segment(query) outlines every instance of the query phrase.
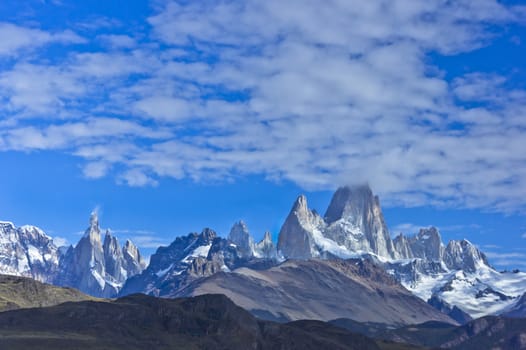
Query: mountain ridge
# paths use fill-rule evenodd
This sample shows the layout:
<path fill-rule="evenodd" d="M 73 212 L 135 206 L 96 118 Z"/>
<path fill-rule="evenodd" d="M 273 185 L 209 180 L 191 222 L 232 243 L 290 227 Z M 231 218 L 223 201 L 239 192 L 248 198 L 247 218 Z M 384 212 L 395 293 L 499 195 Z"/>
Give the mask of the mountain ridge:
<path fill-rule="evenodd" d="M 414 236 L 399 235 L 391 238 L 378 198 L 367 185 L 341 187 L 336 190 L 323 217 L 309 207 L 305 195 L 298 196 L 281 228 L 276 245 L 268 232 L 259 243 L 254 241 L 245 223 L 241 221 L 234 224 L 226 239 L 210 229 L 178 237 L 169 246 L 157 248 L 147 267 L 143 264 L 138 248 L 129 241 L 121 246 L 109 230 L 102 236 L 97 217 L 92 215 L 89 227 L 77 245 L 64 253 L 49 243 L 52 254 L 46 254 L 45 243 L 38 247 L 37 252 L 26 243 L 35 241 L 47 243 L 50 239 L 41 230 L 16 228 L 10 223 L 0 224 L 0 268 L 15 274 L 23 274 L 60 285 L 76 287 L 93 295 L 106 297 L 138 292 L 156 295 L 167 295 L 199 280 L 221 272 L 229 273 L 241 268 L 257 271 L 273 268 L 288 259 L 366 259 L 383 268 L 415 295 L 446 313 L 452 312 L 459 322 L 489 314 L 497 314 L 505 311 L 517 303 L 526 288 L 526 273 L 511 274 L 499 273 L 492 268 L 486 256 L 473 244 L 466 240 L 443 242 L 439 231 L 434 227 L 423 228 Z M 48 266 L 36 263 L 50 257 L 53 263 L 42 273 L 31 266 Z M 10 259 L 14 251 L 18 260 Z"/>

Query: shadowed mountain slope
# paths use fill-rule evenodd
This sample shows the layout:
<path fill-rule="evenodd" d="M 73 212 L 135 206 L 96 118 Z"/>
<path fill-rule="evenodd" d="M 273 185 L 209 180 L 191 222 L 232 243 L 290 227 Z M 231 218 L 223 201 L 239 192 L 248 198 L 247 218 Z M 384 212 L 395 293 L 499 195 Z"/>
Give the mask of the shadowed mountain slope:
<path fill-rule="evenodd" d="M 191 298 L 169 300 L 140 295 L 132 295 L 112 302 L 87 302 L 67 303 L 47 308 L 17 310 L 0 313 L 0 337 L 5 348 L 14 349 L 125 349 L 129 350 L 138 349 L 253 349 L 257 350 L 276 349 L 337 349 L 358 349 L 362 350 L 395 349 L 411 349 L 402 345 L 380 342 L 380 346 L 374 341 L 364 336 L 318 321 L 304 321 L 287 324 L 282 324 L 259 320 L 221 295 L 209 295 Z"/>
<path fill-rule="evenodd" d="M 51 306 L 70 301 L 75 301 L 92 300 L 95 299 L 75 289 L 58 287 L 36 281 L 30 278 L 14 276 L 0 275 L 0 311 L 11 310 L 21 308 L 25 308 Z"/>

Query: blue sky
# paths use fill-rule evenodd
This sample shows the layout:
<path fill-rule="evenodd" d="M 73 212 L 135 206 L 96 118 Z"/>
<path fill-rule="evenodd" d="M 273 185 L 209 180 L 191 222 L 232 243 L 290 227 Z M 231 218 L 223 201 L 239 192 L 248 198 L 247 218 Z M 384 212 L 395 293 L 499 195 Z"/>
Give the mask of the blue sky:
<path fill-rule="evenodd" d="M 520 1 L 460 0 L 455 2 L 406 0 L 386 1 L 265 1 L 134 1 L 130 2 L 49 0 L 25 1 L 4 0 L 0 6 L 0 165 L 0 219 L 42 226 L 50 235 L 76 242 L 92 209 L 100 208 L 103 226 L 111 227 L 120 238 L 132 237 L 148 254 L 159 244 L 169 243 L 174 237 L 209 226 L 225 234 L 235 220 L 245 219 L 257 239 L 268 229 L 275 235 L 298 193 L 306 193 L 312 207 L 323 213 L 336 186 L 368 181 L 381 198 L 390 230 L 414 233 L 418 226 L 438 225 L 446 239 L 467 237 L 487 252 L 496 267 L 526 267 L 526 200 L 526 10 Z"/>

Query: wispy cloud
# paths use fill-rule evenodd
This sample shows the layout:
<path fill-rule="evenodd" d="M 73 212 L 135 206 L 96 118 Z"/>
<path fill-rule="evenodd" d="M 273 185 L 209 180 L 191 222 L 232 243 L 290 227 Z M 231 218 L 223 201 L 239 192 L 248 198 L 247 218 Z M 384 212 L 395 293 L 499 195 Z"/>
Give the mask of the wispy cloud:
<path fill-rule="evenodd" d="M 0 22 L 0 37 L 2 37 L 0 44 L 0 56 L 16 56 L 24 50 L 34 50 L 42 46 L 54 43 L 70 44 L 75 43 L 82 43 L 86 41 L 84 39 L 70 30 L 66 29 L 60 32 L 50 32 L 41 30 L 37 28 L 29 28 L 16 25 L 12 23 Z"/>
<path fill-rule="evenodd" d="M 56 236 L 52 238 L 55 245 L 59 247 L 63 246 L 67 246 L 71 244 L 70 243 L 68 239 L 63 237 Z"/>
<path fill-rule="evenodd" d="M 420 229 L 424 228 L 428 228 L 433 226 L 436 227 L 436 225 L 427 224 L 427 225 L 420 224 L 414 223 L 402 223 L 396 225 L 390 229 L 393 234 L 403 233 L 407 235 L 416 234 Z M 477 229 L 481 229 L 481 226 L 477 224 L 461 224 L 457 225 L 450 225 L 440 226 L 436 228 L 441 232 L 458 232 L 462 233 L 462 231 Z"/>
<path fill-rule="evenodd" d="M 493 265 L 509 269 L 518 268 L 526 268 L 526 253 L 516 252 L 503 252 L 489 251 L 485 252 L 486 256 L 490 259 L 490 263 Z"/>
<path fill-rule="evenodd" d="M 523 195 L 526 191 L 526 156 L 523 151 L 526 126 L 525 90 L 509 87 L 507 77 L 490 72 L 469 72 L 451 80 L 429 62 L 429 54 L 454 55 L 490 44 L 496 32 L 487 28 L 518 22 L 525 7 L 506 6 L 493 0 L 445 2 L 441 1 L 370 1 L 357 7 L 353 2 L 329 1 L 321 5 L 315 1 L 203 1 L 195 2 L 157 1 L 156 12 L 148 20 L 151 29 L 141 39 L 111 31 L 120 24 L 104 18 L 95 26 L 74 26 L 93 41 L 98 50 L 71 50 L 50 62 L 42 48 L 51 43 L 81 43 L 83 39 L 70 29 L 54 32 L 5 24 L 1 29 L 19 39 L 0 44 L 0 55 L 15 55 L 25 49 L 34 51 L 31 60 L 19 59 L 0 66 L 1 118 L 10 120 L 0 130 L 0 150 L 50 150 L 74 154 L 83 160 L 82 171 L 88 179 L 111 175 L 120 183 L 136 186 L 155 186 L 164 177 L 201 181 L 230 179 L 259 173 L 272 180 L 290 180 L 308 189 L 331 189 L 339 184 L 366 180 L 392 205 L 431 205 L 513 211 L 525 209 Z"/>

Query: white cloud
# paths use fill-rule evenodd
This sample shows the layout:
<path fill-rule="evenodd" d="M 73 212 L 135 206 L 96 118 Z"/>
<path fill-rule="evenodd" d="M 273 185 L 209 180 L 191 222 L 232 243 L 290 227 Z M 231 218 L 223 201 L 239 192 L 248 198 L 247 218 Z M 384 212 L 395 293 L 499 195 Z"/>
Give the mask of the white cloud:
<path fill-rule="evenodd" d="M 159 185 L 157 181 L 149 176 L 143 171 L 139 169 L 131 169 L 124 172 L 120 177 L 121 182 L 132 187 L 155 186 Z"/>
<path fill-rule="evenodd" d="M 59 247 L 64 246 L 69 246 L 70 244 L 68 240 L 68 239 L 62 237 L 56 236 L 52 238 L 55 245 Z"/>
<path fill-rule="evenodd" d="M 1 150 L 49 149 L 70 152 L 87 161 L 82 170 L 87 177 L 96 178 L 117 172 L 118 182 L 134 186 L 157 185 L 161 177 L 188 178 L 200 181 L 229 179 L 259 173 L 273 180 L 290 180 L 308 189 L 331 189 L 341 184 L 367 181 L 392 205 L 422 205 L 480 207 L 503 211 L 525 210 L 526 156 L 523 151 L 526 125 L 525 91 L 508 87 L 506 78 L 493 73 L 471 72 L 448 82 L 439 68 L 429 64 L 429 53 L 453 55 L 489 44 L 495 32 L 486 30 L 491 25 L 504 25 L 518 20 L 525 8 L 505 6 L 493 0 L 465 0 L 453 2 L 411 0 L 355 2 L 334 0 L 321 3 L 314 1 L 205 1 L 195 2 L 158 2 L 157 13 L 148 19 L 152 29 L 139 43 L 131 37 L 106 32 L 95 39 L 110 45 L 109 51 L 71 52 L 52 64 L 44 59 L 18 63 L 1 71 L 2 116 L 14 120 L 0 131 Z"/>
<path fill-rule="evenodd" d="M 485 252 L 485 255 L 490 259 L 490 263 L 496 266 L 510 268 L 515 268 L 519 267 L 522 268 L 526 268 L 526 254 L 517 252 L 498 252 L 492 251 L 494 252 Z"/>
<path fill-rule="evenodd" d="M 132 48 L 137 46 L 135 39 L 127 35 L 121 35 L 106 34 L 102 35 L 98 35 L 100 36 L 96 37 L 111 48 L 115 49 L 124 48 Z"/>
<path fill-rule="evenodd" d="M 34 49 L 52 43 L 61 43 L 65 44 L 78 43 L 83 43 L 85 40 L 70 30 L 54 33 L 47 32 L 39 29 L 29 28 L 18 26 L 11 23 L 0 22 L 0 36 L 2 39 L 0 42 L 0 56 L 14 56 L 20 53 L 21 50 Z"/>

